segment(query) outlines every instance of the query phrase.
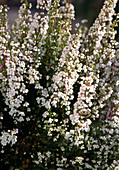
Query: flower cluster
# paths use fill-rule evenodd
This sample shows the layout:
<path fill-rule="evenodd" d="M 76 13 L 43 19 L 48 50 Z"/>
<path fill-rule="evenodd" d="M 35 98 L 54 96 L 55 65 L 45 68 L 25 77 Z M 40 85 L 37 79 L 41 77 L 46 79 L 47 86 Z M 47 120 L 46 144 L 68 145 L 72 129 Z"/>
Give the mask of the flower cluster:
<path fill-rule="evenodd" d="M 119 18 L 119 14 L 116 14 L 114 9 L 118 0 L 106 0 L 102 9 L 98 17 L 93 25 L 89 30 L 82 24 L 76 24 L 76 28 L 74 33 L 72 33 L 72 20 L 75 20 L 74 13 L 74 7 L 68 0 L 64 0 L 61 7 L 59 0 L 37 0 L 37 7 L 38 11 L 32 16 L 31 11 L 32 5 L 27 2 L 27 0 L 22 0 L 22 4 L 19 10 L 17 19 L 14 25 L 10 29 L 8 24 L 7 13 L 8 8 L 5 6 L 0 6 L 1 17 L 0 20 L 0 94 L 2 101 L 0 105 L 4 121 L 5 113 L 9 113 L 9 117 L 12 122 L 12 130 L 9 123 L 4 124 L 0 139 L 2 147 L 2 153 L 5 157 L 2 163 L 15 169 L 55 169 L 59 170 L 64 169 L 111 169 L 118 168 L 119 161 L 119 48 L 119 44 L 115 39 L 116 32 L 115 27 L 118 27 Z"/>
<path fill-rule="evenodd" d="M 12 143 L 12 145 L 16 143 L 17 139 L 17 137 L 18 136 L 14 135 L 18 133 L 18 129 L 14 129 L 10 131 L 9 129 L 8 132 L 2 132 L 2 136 L 0 137 L 2 146 L 4 146 L 10 143 L 11 141 Z"/>

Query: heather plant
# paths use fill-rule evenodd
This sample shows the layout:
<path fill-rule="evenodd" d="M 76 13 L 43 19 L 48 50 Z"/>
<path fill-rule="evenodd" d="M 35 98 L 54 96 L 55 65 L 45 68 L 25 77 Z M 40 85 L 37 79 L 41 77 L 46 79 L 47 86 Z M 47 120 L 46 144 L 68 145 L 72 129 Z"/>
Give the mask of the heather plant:
<path fill-rule="evenodd" d="M 119 14 L 116 14 L 114 9 L 118 0 L 106 0 L 97 19 L 89 30 L 85 27 L 85 20 L 76 24 L 75 30 L 72 34 L 72 20 L 75 20 L 74 7 L 68 0 L 64 0 L 60 7 L 60 0 L 37 0 L 37 7 L 38 11 L 32 16 L 31 11 L 32 5 L 25 0 L 22 0 L 22 4 L 19 10 L 18 17 L 14 25 L 10 28 L 8 22 L 7 12 L 8 10 L 7 6 L 0 6 L 1 17 L 0 20 L 0 97 L 0 111 L 3 116 L 3 125 L 0 139 L 2 148 L 1 152 L 2 156 L 1 162 L 8 169 L 55 169 L 59 170 L 72 169 L 107 169 L 109 170 L 118 168 L 119 160 L 119 68 L 119 44 L 116 40 L 116 27 L 118 27 L 119 18 Z"/>

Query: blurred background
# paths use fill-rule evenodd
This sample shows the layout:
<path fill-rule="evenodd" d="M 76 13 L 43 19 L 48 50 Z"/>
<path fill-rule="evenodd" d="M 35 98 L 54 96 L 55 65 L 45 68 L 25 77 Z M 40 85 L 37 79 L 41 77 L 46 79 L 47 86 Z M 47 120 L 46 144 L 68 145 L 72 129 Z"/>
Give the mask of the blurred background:
<path fill-rule="evenodd" d="M 104 2 L 104 0 L 71 0 L 71 1 L 75 8 L 76 20 L 76 22 L 79 22 L 79 20 L 84 19 L 88 19 L 88 23 L 87 25 L 88 27 L 91 26 L 95 19 L 98 15 L 101 8 Z M 17 17 L 18 11 L 20 4 L 20 0 L 0 0 L 0 5 L 6 4 L 10 7 L 9 14 L 8 12 L 10 24 L 11 26 L 14 22 L 16 17 Z M 35 12 L 35 8 L 36 2 L 38 0 L 28 0 L 29 3 L 30 1 L 33 5 L 32 11 L 33 13 Z"/>
<path fill-rule="evenodd" d="M 93 23 L 94 21 L 97 17 L 99 13 L 101 8 L 102 8 L 104 1 L 105 0 L 70 0 L 74 6 L 75 10 L 75 14 L 76 20 L 75 22 L 80 22 L 80 20 L 86 19 L 88 20 L 87 25 L 87 27 L 90 27 Z M 22 0 L 0 0 L 0 5 L 7 4 L 10 8 L 9 13 L 8 11 L 9 22 L 11 26 L 15 21 L 16 17 L 17 19 L 18 11 L 19 7 L 21 3 L 19 2 Z M 27 1 L 33 4 L 32 11 L 33 14 L 36 10 L 35 8 L 37 0 L 29 0 Z M 116 8 L 116 11 L 119 12 L 119 1 Z M 74 21 L 73 24 L 74 26 Z"/>

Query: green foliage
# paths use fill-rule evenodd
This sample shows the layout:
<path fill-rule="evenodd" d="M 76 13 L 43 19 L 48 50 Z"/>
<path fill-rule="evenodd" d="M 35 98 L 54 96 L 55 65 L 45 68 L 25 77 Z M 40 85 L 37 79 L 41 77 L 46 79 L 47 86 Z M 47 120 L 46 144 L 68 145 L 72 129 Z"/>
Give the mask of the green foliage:
<path fill-rule="evenodd" d="M 1 161 L 7 169 L 46 169 L 50 170 L 55 169 L 60 170 L 71 169 L 114 169 L 118 165 L 119 151 L 119 97 L 118 93 L 119 87 L 119 60 L 118 49 L 119 43 L 115 41 L 116 29 L 118 22 L 118 17 L 115 13 L 114 9 L 117 1 L 110 0 L 106 1 L 97 19 L 86 35 L 87 29 L 83 24 L 83 20 L 81 25 L 76 24 L 76 29 L 74 34 L 70 33 L 72 29 L 71 22 L 74 18 L 74 8 L 70 3 L 64 0 L 63 6 L 59 6 L 59 0 L 52 1 L 48 0 L 47 1 L 37 0 L 37 7 L 40 13 L 36 13 L 32 16 L 30 11 L 31 5 L 25 0 L 23 0 L 19 12 L 16 22 L 12 27 L 8 29 L 7 20 L 7 7 L 0 6 L 0 11 L 2 14 L 0 21 L 0 84 L 0 92 L 1 98 L 0 107 L 3 114 L 4 120 L 10 121 L 4 124 L 1 134 L 2 157 Z M 116 19 L 112 18 L 116 15 Z"/>

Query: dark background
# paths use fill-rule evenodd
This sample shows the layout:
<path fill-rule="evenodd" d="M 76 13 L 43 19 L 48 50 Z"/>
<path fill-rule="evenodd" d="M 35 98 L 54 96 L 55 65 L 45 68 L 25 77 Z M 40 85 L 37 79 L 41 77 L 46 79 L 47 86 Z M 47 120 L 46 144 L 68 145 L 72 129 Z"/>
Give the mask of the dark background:
<path fill-rule="evenodd" d="M 102 8 L 104 1 L 105 0 L 70 0 L 74 6 L 75 8 L 76 22 L 80 22 L 80 20 L 85 19 L 89 20 L 88 21 L 87 25 L 89 28 L 97 17 L 99 13 L 101 8 Z M 11 25 L 14 23 L 15 19 L 16 18 L 18 13 L 17 14 L 20 5 L 20 1 L 22 0 L 0 0 L 0 5 L 6 4 L 10 7 L 9 14 L 8 12 L 10 24 Z M 32 12 L 34 13 L 35 11 L 36 1 L 38 0 L 29 0 L 27 1 L 33 4 Z M 119 12 L 119 1 L 116 8 L 116 12 Z"/>
<path fill-rule="evenodd" d="M 78 22 L 82 19 L 88 19 L 88 22 L 87 26 L 90 27 L 94 21 L 96 17 L 97 17 L 104 2 L 104 0 L 71 0 L 71 1 L 73 4 L 75 8 L 76 20 L 76 22 Z M 10 24 L 11 25 L 14 23 L 15 19 L 17 16 L 17 12 L 20 5 L 20 0 L 0 0 L 0 4 L 6 4 L 10 7 L 9 14 L 8 12 Z M 29 3 L 30 1 L 33 5 L 32 11 L 34 14 L 35 10 L 36 0 L 28 0 Z"/>

